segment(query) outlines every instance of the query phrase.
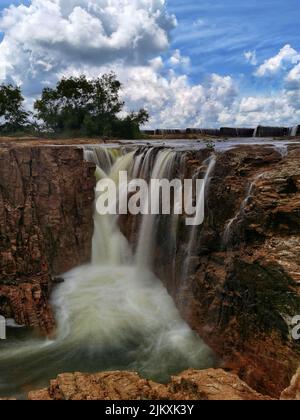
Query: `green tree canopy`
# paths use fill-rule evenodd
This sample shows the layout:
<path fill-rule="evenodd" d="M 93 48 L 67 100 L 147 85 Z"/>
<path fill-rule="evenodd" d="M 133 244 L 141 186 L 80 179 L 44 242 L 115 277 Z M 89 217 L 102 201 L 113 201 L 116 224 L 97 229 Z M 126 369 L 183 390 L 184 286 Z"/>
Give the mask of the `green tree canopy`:
<path fill-rule="evenodd" d="M 28 123 L 28 118 L 29 114 L 23 109 L 23 105 L 24 99 L 21 92 L 21 89 L 10 84 L 6 85 L 2 84 L 4 85 L 0 85 L 0 130 L 6 132 L 11 132 L 19 130 L 24 128 Z"/>
<path fill-rule="evenodd" d="M 139 125 L 145 123 L 149 118 L 148 114 L 145 110 L 141 110 L 137 113 L 132 113 L 123 119 L 119 118 L 118 115 L 124 106 L 124 102 L 120 100 L 120 94 L 121 84 L 117 79 L 114 73 L 104 74 L 101 78 L 89 80 L 84 76 L 77 77 L 63 78 L 57 85 L 55 89 L 45 88 L 42 93 L 41 99 L 36 101 L 34 107 L 37 112 L 37 118 L 44 122 L 46 129 L 56 133 L 73 132 L 78 132 L 88 135 L 98 135 L 119 136 L 133 138 L 139 135 Z"/>

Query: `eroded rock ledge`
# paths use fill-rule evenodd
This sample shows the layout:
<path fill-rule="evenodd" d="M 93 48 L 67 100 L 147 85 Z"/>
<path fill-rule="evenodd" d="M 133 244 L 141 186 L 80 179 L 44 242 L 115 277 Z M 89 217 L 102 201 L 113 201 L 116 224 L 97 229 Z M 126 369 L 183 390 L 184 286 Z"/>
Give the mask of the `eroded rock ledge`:
<path fill-rule="evenodd" d="M 50 333 L 54 326 L 54 320 L 49 301 L 49 296 L 53 283 L 53 277 L 83 263 L 89 261 L 91 253 L 91 241 L 93 230 L 94 166 L 83 161 L 83 152 L 80 148 L 35 146 L 31 147 L 14 145 L 0 148 L 0 155 L 0 313 L 7 318 L 14 318 L 18 324 L 39 328 L 43 333 Z"/>
<path fill-rule="evenodd" d="M 178 400 L 270 400 L 270 398 L 262 395 L 253 390 L 234 374 L 226 372 L 220 369 L 211 369 L 203 371 L 188 370 L 179 375 L 172 377 L 169 384 L 164 385 L 143 379 L 137 374 L 132 372 L 109 372 L 93 374 L 71 373 L 59 375 L 56 380 L 51 381 L 50 386 L 42 390 L 30 392 L 28 396 L 28 400 Z"/>

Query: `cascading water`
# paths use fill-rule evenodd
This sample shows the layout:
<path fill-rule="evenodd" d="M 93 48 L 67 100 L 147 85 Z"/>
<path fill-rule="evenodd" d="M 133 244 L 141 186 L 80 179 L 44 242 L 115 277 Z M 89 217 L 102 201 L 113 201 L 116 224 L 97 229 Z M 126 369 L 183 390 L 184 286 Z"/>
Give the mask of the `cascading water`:
<path fill-rule="evenodd" d="M 136 259 L 137 263 L 140 268 L 146 267 L 151 268 L 152 261 L 156 227 L 155 228 L 155 223 L 157 220 L 157 215 L 150 214 L 143 217 L 142 225 L 141 225 Z M 170 180 L 174 171 L 174 164 L 176 157 L 176 152 L 168 150 L 164 150 L 159 152 L 155 161 L 151 176 L 152 179 L 166 179 Z M 149 196 L 146 205 L 149 206 L 150 202 Z M 157 195 L 155 200 L 159 200 L 159 196 Z M 154 205 L 158 203 L 152 203 Z"/>
<path fill-rule="evenodd" d="M 300 131 L 300 126 L 298 125 L 293 127 L 290 130 L 289 136 L 290 135 L 292 137 L 296 137 L 297 135 Z"/>
<path fill-rule="evenodd" d="M 263 177 L 264 173 L 257 175 L 254 180 L 250 185 L 247 191 L 246 197 L 245 198 L 242 203 L 238 212 L 237 213 L 227 224 L 224 231 L 222 240 L 223 248 L 226 249 L 230 243 L 231 240 L 234 232 L 233 231 L 235 225 L 244 215 L 246 207 L 248 204 L 250 199 L 251 199 L 253 191 L 256 186 L 257 181 Z"/>
<path fill-rule="evenodd" d="M 188 246 L 186 256 L 183 265 L 181 276 L 181 286 L 182 288 L 186 287 L 185 282 L 189 274 L 190 264 L 190 260 L 195 249 L 197 244 L 198 236 L 199 226 L 196 225 L 190 228 L 190 233 L 188 242 Z M 207 165 L 205 178 L 204 178 L 198 200 L 198 206 L 197 204 L 196 214 L 198 214 L 201 208 L 205 206 L 205 202 L 206 194 L 212 173 L 215 167 L 216 163 L 216 158 L 214 154 L 208 158 L 208 160 L 203 163 Z M 198 177 L 198 174 L 195 176 Z"/>
<path fill-rule="evenodd" d="M 161 216 L 144 216 L 141 223 L 137 251 L 134 257 L 127 241 L 120 231 L 117 216 L 101 216 L 95 211 L 95 231 L 93 241 L 93 255 L 91 264 L 73 270 L 64 276 L 65 282 L 57 287 L 52 297 L 58 326 L 56 336 L 53 340 L 43 340 L 28 336 L 28 332 L 16 330 L 15 336 L 0 344 L 0 396 L 21 395 L 29 388 L 44 386 L 52 378 L 63 372 L 74 371 L 136 370 L 146 377 L 160 381 L 166 381 L 169 376 L 187 368 L 202 368 L 211 367 L 214 363 L 214 356 L 210 350 L 182 319 L 171 298 L 162 284 L 151 271 L 151 262 L 156 240 L 155 227 Z M 130 176 L 171 177 L 176 160 L 176 152 L 164 149 L 147 149 L 141 152 L 137 150 L 125 153 L 122 149 L 103 149 L 98 147 L 85 149 L 85 158 L 97 164 L 96 175 L 98 179 L 108 177 L 117 181 L 119 172 L 126 169 Z M 170 226 L 175 222 L 171 219 Z M 170 235 L 174 234 L 170 228 Z"/>

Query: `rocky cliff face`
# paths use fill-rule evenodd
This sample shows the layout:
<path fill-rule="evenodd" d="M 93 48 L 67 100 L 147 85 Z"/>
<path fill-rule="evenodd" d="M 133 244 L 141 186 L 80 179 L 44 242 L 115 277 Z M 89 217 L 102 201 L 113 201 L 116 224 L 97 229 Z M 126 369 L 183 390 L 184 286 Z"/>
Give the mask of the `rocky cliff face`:
<path fill-rule="evenodd" d="M 50 333 L 54 326 L 54 320 L 48 297 L 53 284 L 53 277 L 89 260 L 91 253 L 91 241 L 93 229 L 94 171 L 93 165 L 83 161 L 83 153 L 81 149 L 63 147 L 23 146 L 12 146 L 0 148 L 0 313 L 8 318 L 13 318 L 20 324 L 39 328 L 44 333 Z"/>
<path fill-rule="evenodd" d="M 190 275 L 182 288 L 178 286 L 183 279 L 167 277 L 165 268 L 162 276 L 182 313 L 189 323 L 220 356 L 224 364 L 235 370 L 250 386 L 263 393 L 278 397 L 280 393 L 289 383 L 300 362 L 300 344 L 292 339 L 288 321 L 300 312 L 299 276 L 300 270 L 300 148 L 290 147 L 288 154 L 283 156 L 281 151 L 266 147 L 241 147 L 218 156 L 207 199 L 207 215 L 205 224 L 199 232 L 197 242 L 190 258 Z M 177 254 L 177 268 L 187 257 L 184 244 Z"/>
<path fill-rule="evenodd" d="M 190 230 L 181 222 L 177 233 L 176 258 L 174 262 L 174 248 L 170 250 L 164 235 L 164 225 L 158 227 L 158 234 L 162 236 L 157 242 L 154 267 L 158 276 L 164 283 L 187 321 L 220 357 L 223 365 L 232 369 L 253 388 L 263 393 L 276 397 L 287 387 L 300 362 L 300 343 L 291 338 L 290 320 L 300 312 L 300 148 L 292 145 L 288 150 L 267 146 L 242 146 L 216 155 L 216 162 L 206 199 L 206 216 L 204 225 L 197 231 L 194 247 L 189 254 Z M 192 173 L 199 170 L 199 177 L 203 177 L 205 170 L 202 163 L 211 152 L 206 151 L 186 153 L 184 164 L 186 178 L 190 178 Z M 135 222 L 129 218 L 120 221 L 124 232 L 134 245 L 136 241 L 133 227 Z M 183 272 L 183 267 L 187 267 L 187 272 Z"/>
<path fill-rule="evenodd" d="M 29 400 L 165 400 L 177 401 L 192 400 L 269 400 L 270 398 L 257 393 L 244 383 L 235 375 L 224 371 L 220 369 L 216 370 L 212 369 L 205 371 L 188 370 L 179 375 L 172 377 L 170 383 L 166 385 L 159 384 L 140 378 L 136 373 L 130 372 L 108 372 L 93 374 L 72 373 L 59 375 L 57 379 L 52 381 L 49 387 L 42 390 L 30 392 L 28 396 Z"/>

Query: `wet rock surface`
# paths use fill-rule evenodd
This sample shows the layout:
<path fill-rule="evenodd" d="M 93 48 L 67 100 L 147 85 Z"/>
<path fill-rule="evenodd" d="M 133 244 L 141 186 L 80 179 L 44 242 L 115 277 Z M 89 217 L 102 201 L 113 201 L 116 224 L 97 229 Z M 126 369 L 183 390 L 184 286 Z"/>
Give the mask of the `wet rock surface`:
<path fill-rule="evenodd" d="M 43 333 L 50 333 L 54 326 L 54 318 L 49 302 L 50 291 L 54 283 L 52 277 L 90 260 L 91 241 L 93 229 L 94 171 L 93 165 L 83 162 L 83 151 L 77 148 L 37 146 L 31 147 L 14 145 L 10 147 L 1 147 L 0 153 L 0 314 L 8 318 L 14 318 L 18 324 L 39 328 Z"/>
<path fill-rule="evenodd" d="M 271 399 L 256 392 L 243 382 L 236 375 L 220 370 L 209 369 L 205 371 L 188 370 L 179 375 L 172 377 L 169 384 L 164 385 L 143 379 L 135 373 L 131 372 L 108 372 L 95 374 L 71 373 L 59 375 L 56 380 L 51 381 L 50 386 L 42 390 L 30 392 L 28 396 L 29 400 L 171 400 L 175 401 L 194 400 L 266 400 Z"/>

